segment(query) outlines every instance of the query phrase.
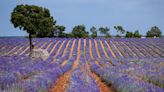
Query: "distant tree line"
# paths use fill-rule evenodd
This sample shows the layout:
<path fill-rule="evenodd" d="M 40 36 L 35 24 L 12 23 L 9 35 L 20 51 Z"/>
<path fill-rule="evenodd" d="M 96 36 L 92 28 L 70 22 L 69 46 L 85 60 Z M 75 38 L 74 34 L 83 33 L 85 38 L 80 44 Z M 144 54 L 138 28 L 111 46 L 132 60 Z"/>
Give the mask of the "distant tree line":
<path fill-rule="evenodd" d="M 145 36 L 146 37 L 161 37 L 162 35 L 162 33 L 160 29 L 156 26 L 151 27 L 151 29 L 147 31 L 146 35 L 141 35 L 139 32 L 139 30 L 133 31 L 135 32 L 126 31 L 122 26 L 118 25 L 119 26 L 114 26 L 115 31 L 116 29 L 117 34 L 116 36 L 112 36 L 110 33 L 110 28 L 108 27 L 101 27 L 97 28 L 94 26 L 91 27 L 90 30 L 88 31 L 86 31 L 86 27 L 83 25 L 79 25 L 75 26 L 72 30 L 72 32 L 68 33 L 64 33 L 62 30 L 63 36 L 56 36 L 59 37 L 68 37 L 81 38 L 92 37 L 90 38 L 103 37 L 109 38 L 114 37 L 119 38 L 123 37 L 128 38 L 140 38 Z M 90 31 L 91 35 L 89 35 L 89 33 Z M 55 29 L 54 31 L 56 31 Z"/>
<path fill-rule="evenodd" d="M 15 26 L 13 27 L 18 28 L 21 30 L 25 31 L 29 34 L 30 52 L 30 56 L 34 47 L 32 43 L 32 37 L 71 37 L 80 38 L 93 37 L 91 38 L 100 37 L 104 37 L 108 38 L 112 37 L 110 33 L 110 28 L 108 27 L 101 27 L 97 28 L 94 26 L 90 28 L 91 35 L 89 35 L 89 31 L 86 31 L 86 29 L 85 25 L 76 25 L 72 30 L 72 32 L 68 33 L 65 32 L 66 27 L 62 25 L 56 25 L 56 21 L 50 14 L 49 10 L 46 8 L 41 7 L 34 5 L 25 5 L 21 4 L 16 6 L 11 13 L 11 23 Z M 140 38 L 141 36 L 141 35 L 137 29 L 134 33 L 132 32 L 126 31 L 122 26 L 118 25 L 119 26 L 114 26 L 115 31 L 116 30 L 118 34 L 117 33 L 116 37 L 122 37 L 125 32 L 126 32 L 125 37 L 129 38 L 134 37 Z M 154 26 L 146 33 L 146 37 L 161 37 L 162 35 L 162 33 L 160 29 L 156 26 Z M 100 35 L 97 34 L 99 33 Z"/>
<path fill-rule="evenodd" d="M 94 38 L 99 37 L 104 37 L 108 38 L 113 37 L 111 34 L 110 28 L 106 26 L 97 28 L 94 26 L 91 27 L 90 30 L 86 30 L 86 29 L 85 25 L 78 25 L 74 26 L 70 33 L 67 33 L 65 32 L 66 28 L 64 25 L 56 25 L 56 21 L 50 14 L 49 10 L 45 8 L 33 5 L 17 5 L 11 14 L 11 21 L 16 29 L 17 27 L 25 31 L 29 34 L 29 38 L 31 46 L 32 46 L 31 39 L 33 37 L 66 37 L 83 38 L 90 37 Z M 119 25 L 112 27 L 116 30 L 117 34 L 115 37 L 121 38 L 119 37 L 133 38 L 131 37 L 139 38 L 143 36 L 139 32 L 139 30 L 136 30 L 134 33 L 126 30 L 120 25 Z M 162 32 L 161 31 L 157 26 L 153 26 L 150 30 L 147 31 L 146 36 L 147 37 L 160 37 L 162 36 Z M 92 34 L 89 34 L 90 33 Z"/>

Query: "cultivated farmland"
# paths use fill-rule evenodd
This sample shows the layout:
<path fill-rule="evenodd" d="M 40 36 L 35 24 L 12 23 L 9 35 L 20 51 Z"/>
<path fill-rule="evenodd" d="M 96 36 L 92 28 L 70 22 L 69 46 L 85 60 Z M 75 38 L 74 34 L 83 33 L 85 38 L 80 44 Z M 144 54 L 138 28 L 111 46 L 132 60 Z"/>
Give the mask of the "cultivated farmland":
<path fill-rule="evenodd" d="M 73 38 L 33 38 L 34 49 L 43 49 L 48 52 L 47 58 L 43 59 L 42 57 L 32 58 L 29 57 L 29 43 L 27 38 L 1 38 L 0 41 L 0 92 L 164 92 L 164 38 L 146 38 L 144 39 L 138 38 L 125 39 L 127 38 L 117 39 L 110 38 L 112 39 L 99 38 L 93 39 L 89 38 L 85 39 L 81 38 L 77 39 Z"/>

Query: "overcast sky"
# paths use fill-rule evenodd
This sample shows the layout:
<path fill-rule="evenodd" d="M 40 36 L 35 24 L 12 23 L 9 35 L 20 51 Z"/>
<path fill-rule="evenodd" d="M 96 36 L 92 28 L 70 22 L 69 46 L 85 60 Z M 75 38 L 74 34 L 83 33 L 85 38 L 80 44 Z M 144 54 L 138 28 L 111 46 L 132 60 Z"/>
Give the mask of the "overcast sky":
<path fill-rule="evenodd" d="M 76 25 L 83 24 L 86 26 L 88 32 L 92 26 L 96 26 L 97 28 L 101 26 L 106 26 L 110 28 L 110 33 L 115 36 L 116 32 L 113 28 L 113 26 L 117 25 L 121 25 L 123 26 L 125 30 L 132 31 L 139 30 L 140 33 L 144 35 L 152 26 L 158 26 L 161 30 L 164 35 L 164 0 L 0 0 L 0 36 L 23 36 L 27 35 L 26 32 L 20 31 L 17 27 L 17 29 L 14 28 L 10 21 L 11 15 L 12 10 L 19 4 L 31 4 L 40 6 L 45 7 L 49 9 L 52 16 L 57 20 L 57 24 L 60 25 L 65 25 L 66 27 L 66 32 L 71 32 L 73 27 Z"/>

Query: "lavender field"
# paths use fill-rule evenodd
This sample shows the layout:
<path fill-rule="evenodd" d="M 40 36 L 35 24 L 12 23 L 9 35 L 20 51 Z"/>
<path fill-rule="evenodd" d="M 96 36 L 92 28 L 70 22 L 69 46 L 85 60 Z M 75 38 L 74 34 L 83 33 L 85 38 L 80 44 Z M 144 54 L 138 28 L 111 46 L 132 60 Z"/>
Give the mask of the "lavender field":
<path fill-rule="evenodd" d="M 33 58 L 29 58 L 29 45 L 28 38 L 0 38 L 0 92 L 164 92 L 164 38 L 129 38 L 116 38 L 118 39 L 110 38 L 112 39 L 98 38 L 95 39 L 89 38 L 84 39 L 82 38 L 77 39 L 73 38 L 33 38 L 34 49 L 43 49 L 49 53 L 45 59 L 41 57 Z"/>

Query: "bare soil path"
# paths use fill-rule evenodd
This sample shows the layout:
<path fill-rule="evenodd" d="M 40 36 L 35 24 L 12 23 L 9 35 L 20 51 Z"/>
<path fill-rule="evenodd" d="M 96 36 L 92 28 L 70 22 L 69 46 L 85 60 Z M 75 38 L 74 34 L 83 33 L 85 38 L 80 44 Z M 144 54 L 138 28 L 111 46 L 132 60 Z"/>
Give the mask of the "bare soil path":
<path fill-rule="evenodd" d="M 105 41 L 106 45 L 107 45 L 109 50 L 110 50 L 111 53 L 114 58 L 117 58 L 115 54 L 108 43 L 106 42 L 108 41 Z"/>
<path fill-rule="evenodd" d="M 109 59 L 110 58 L 107 53 L 103 44 L 101 40 L 99 40 L 100 43 L 103 51 L 107 59 L 108 58 Z"/>
<path fill-rule="evenodd" d="M 70 70 L 60 77 L 59 76 L 59 80 L 58 78 L 54 85 L 49 91 L 52 92 L 64 92 L 68 86 L 69 82 L 69 79 L 73 70 L 77 67 L 78 67 L 79 64 L 80 52 L 81 40 L 79 40 L 78 45 L 77 56 L 76 60 L 75 60 L 73 65 L 71 69 L 72 70 Z M 73 47 L 74 48 L 75 41 L 74 40 Z M 71 54 L 73 50 L 74 49 L 71 49 Z"/>
<path fill-rule="evenodd" d="M 104 83 L 99 76 L 98 76 L 93 72 L 91 71 L 90 66 L 87 62 L 86 65 L 87 63 L 87 68 L 90 73 L 90 74 L 94 79 L 96 83 L 99 88 L 100 92 L 115 92 L 114 88 L 110 85 L 110 86 Z"/>
<path fill-rule="evenodd" d="M 111 42 L 111 43 L 114 47 L 121 57 L 123 57 L 122 53 L 121 53 L 112 41 Z"/>
<path fill-rule="evenodd" d="M 99 53 L 98 45 L 95 39 L 94 40 L 95 46 L 98 57 L 101 58 L 100 51 Z"/>
<path fill-rule="evenodd" d="M 89 42 L 89 50 L 91 59 L 94 59 L 92 49 L 92 44 L 90 39 Z M 84 39 L 84 41 L 85 41 L 85 40 Z"/>

